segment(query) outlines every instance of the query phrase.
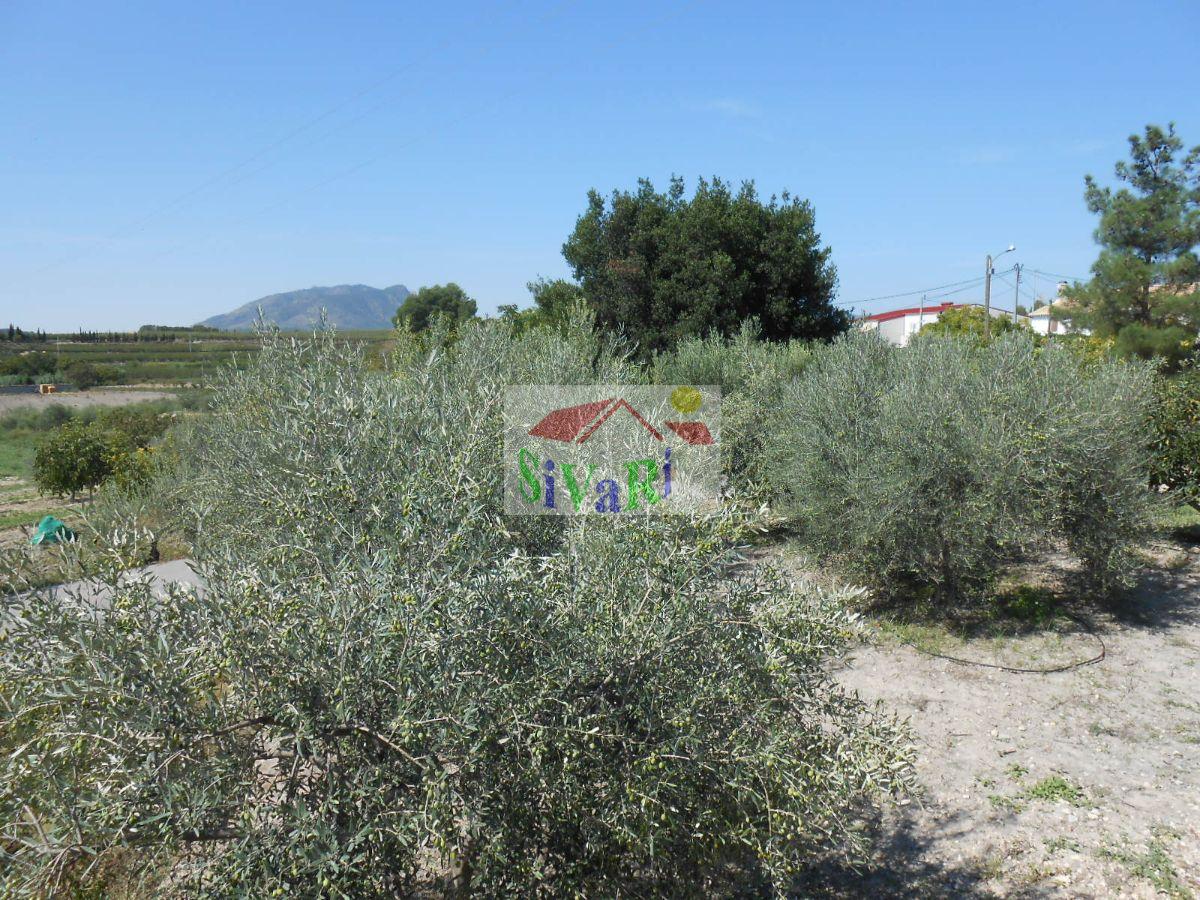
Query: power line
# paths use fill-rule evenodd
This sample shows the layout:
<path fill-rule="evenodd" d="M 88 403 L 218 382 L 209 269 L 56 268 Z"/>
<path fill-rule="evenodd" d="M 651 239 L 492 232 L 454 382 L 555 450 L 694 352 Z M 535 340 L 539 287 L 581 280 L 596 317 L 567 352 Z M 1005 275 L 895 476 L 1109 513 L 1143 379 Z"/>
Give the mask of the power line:
<path fill-rule="evenodd" d="M 1024 286 L 1018 286 L 1001 275 L 997 275 L 996 277 L 1003 283 L 1010 288 L 1014 288 L 1022 298 L 1024 298 L 1032 302 L 1036 302 L 1036 298 L 1029 293 Z"/>
<path fill-rule="evenodd" d="M 960 285 L 981 284 L 985 278 L 980 277 L 952 283 L 900 293 L 879 296 L 853 301 L 847 304 L 853 306 L 884 300 L 895 299 L 929 293 L 946 288 L 952 288 Z"/>
<path fill-rule="evenodd" d="M 984 275 L 971 279 L 918 290 L 874 297 L 843 304 L 849 306 L 857 306 L 862 304 L 885 300 L 897 299 L 925 294 L 928 300 L 938 299 L 966 292 L 982 285 L 985 280 Z M 1013 267 L 1006 270 L 1001 274 L 1006 274 L 1013 271 Z"/>
<path fill-rule="evenodd" d="M 1066 275 L 1033 269 L 1027 270 L 1038 275 L 1061 281 L 1087 281 L 1088 279 L 1075 276 Z"/>
<path fill-rule="evenodd" d="M 363 120 L 397 100 L 396 96 L 382 100 L 322 131 L 297 149 L 308 149 L 335 135 L 344 134 L 347 128 Z M 532 21 L 531 25 L 544 25 L 565 13 L 568 8 L 578 4 L 582 0 L 560 0 L 546 15 Z M 277 164 L 280 159 L 268 160 L 224 185 L 223 189 L 233 188 Z M 493 52 L 502 44 L 497 41 L 491 41 L 483 52 L 475 55 L 475 61 Z M 376 85 L 392 80 L 411 65 L 388 76 Z M 439 50 L 455 42 L 456 38 L 450 38 L 434 49 Z M 353 99 L 357 99 L 373 91 L 374 87 L 361 92 Z M 489 24 L 495 24 L 500 18 L 496 16 L 489 19 Z M 348 101 L 339 108 L 350 105 L 352 101 Z M 408 146 L 410 142 L 400 146 Z"/>
<path fill-rule="evenodd" d="M 971 291 L 981 286 L 984 279 L 981 278 L 976 281 L 963 287 L 931 295 L 928 299 L 942 299 Z"/>

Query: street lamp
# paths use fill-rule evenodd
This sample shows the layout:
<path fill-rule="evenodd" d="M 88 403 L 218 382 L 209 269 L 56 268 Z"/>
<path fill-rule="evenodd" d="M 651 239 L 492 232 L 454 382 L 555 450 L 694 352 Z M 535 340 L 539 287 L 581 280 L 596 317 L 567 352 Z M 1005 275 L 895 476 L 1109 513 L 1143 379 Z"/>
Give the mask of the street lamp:
<path fill-rule="evenodd" d="M 1006 250 L 1001 253 L 994 256 L 989 254 L 986 259 L 985 270 L 985 339 L 990 339 L 990 322 L 991 318 L 990 311 L 991 278 L 993 273 L 995 260 L 1007 253 L 1015 251 L 1015 245 L 1010 244 Z"/>

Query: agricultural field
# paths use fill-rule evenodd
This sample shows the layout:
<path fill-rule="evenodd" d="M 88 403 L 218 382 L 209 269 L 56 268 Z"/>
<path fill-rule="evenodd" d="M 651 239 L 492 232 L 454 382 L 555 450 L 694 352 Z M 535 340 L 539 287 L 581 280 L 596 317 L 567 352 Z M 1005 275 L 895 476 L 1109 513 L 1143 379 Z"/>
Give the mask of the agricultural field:
<path fill-rule="evenodd" d="M 0 394 L 0 546 L 10 546 L 26 539 L 33 527 L 44 515 L 53 514 L 69 524 L 79 525 L 85 506 L 83 502 L 72 504 L 60 498 L 44 496 L 38 492 L 33 480 L 33 458 L 39 444 L 55 428 L 72 418 L 91 422 L 101 410 L 124 407 L 167 414 L 184 406 L 197 406 L 201 399 L 193 392 L 185 396 L 175 391 L 124 389 L 95 389 L 90 391 L 49 395 L 27 394 Z"/>
<path fill-rule="evenodd" d="M 261 350 L 261 339 L 255 335 L 242 332 L 205 332 L 194 334 L 182 332 L 151 339 L 139 339 L 133 334 L 81 340 L 78 335 L 48 335 L 46 341 L 0 342 L 0 384 L 33 381 L 67 381 L 72 364 L 86 363 L 99 368 L 105 384 L 136 385 L 208 385 L 222 368 L 242 368 Z M 390 330 L 340 332 L 339 341 L 366 345 L 368 354 L 377 357 L 385 348 L 392 335 Z M 8 371 L 19 366 L 19 374 Z"/>

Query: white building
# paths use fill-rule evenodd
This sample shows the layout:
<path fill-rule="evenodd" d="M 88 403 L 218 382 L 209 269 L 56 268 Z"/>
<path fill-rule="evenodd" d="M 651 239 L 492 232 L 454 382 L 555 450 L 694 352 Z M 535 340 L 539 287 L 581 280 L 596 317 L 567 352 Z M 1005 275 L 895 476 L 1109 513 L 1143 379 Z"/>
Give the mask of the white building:
<path fill-rule="evenodd" d="M 1033 310 L 1028 317 L 1034 332 L 1041 335 L 1070 334 L 1076 333 L 1083 334 L 1090 334 L 1087 329 L 1071 327 L 1069 323 L 1055 319 L 1053 315 L 1055 311 L 1063 312 L 1067 301 L 1063 295 L 1067 282 L 1060 282 L 1058 286 L 1058 295 L 1051 303 Z"/>
<path fill-rule="evenodd" d="M 1054 318 L 1052 314 L 1053 308 L 1058 306 L 1061 310 L 1062 300 L 1056 300 L 1051 304 L 1045 305 L 1032 311 L 1029 316 L 1030 322 L 1034 332 L 1041 335 L 1062 334 L 1068 333 L 1071 329 L 1067 328 L 1067 323 Z"/>
<path fill-rule="evenodd" d="M 937 320 L 941 313 L 953 308 L 968 306 L 978 306 L 982 309 L 982 304 L 958 304 L 947 302 L 940 304 L 894 310 L 869 316 L 861 321 L 859 327 L 868 331 L 876 331 L 887 341 L 898 346 L 906 346 L 914 334 L 923 327 Z M 1011 316 L 1011 313 L 994 306 L 991 310 L 992 316 L 998 318 Z M 1027 321 L 1027 316 L 1019 317 Z"/>

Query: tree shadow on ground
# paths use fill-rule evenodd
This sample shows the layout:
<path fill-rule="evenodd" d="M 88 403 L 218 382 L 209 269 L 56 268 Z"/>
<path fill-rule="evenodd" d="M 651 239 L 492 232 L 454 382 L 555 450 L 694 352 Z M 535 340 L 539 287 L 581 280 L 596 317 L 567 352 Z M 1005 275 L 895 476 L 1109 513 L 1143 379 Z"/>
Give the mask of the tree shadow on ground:
<path fill-rule="evenodd" d="M 865 897 L 898 898 L 981 898 L 997 896 L 987 886 L 989 875 L 971 862 L 950 864 L 938 860 L 928 851 L 931 840 L 927 826 L 920 825 L 903 809 L 875 815 L 870 824 L 874 845 L 869 863 L 853 866 L 842 856 L 831 854 L 817 863 L 794 883 L 789 896 L 811 898 L 860 898 Z M 955 813 L 939 821 L 937 839 L 951 842 L 970 828 L 961 814 Z"/>
<path fill-rule="evenodd" d="M 980 639 L 1015 639 L 1053 633 L 1066 637 L 1090 632 L 1103 634 L 1111 625 L 1158 630 L 1200 622 L 1200 555 L 1194 545 L 1165 536 L 1150 546 L 1147 559 L 1131 586 L 1106 597 L 1095 596 L 1080 582 L 1078 562 L 1059 552 L 1014 564 L 988 596 L 950 608 L 893 599 L 875 601 L 865 610 L 877 620 L 896 625 L 930 629 L 967 643 Z"/>
<path fill-rule="evenodd" d="M 1173 566 L 1153 565 L 1143 569 L 1134 585 L 1111 600 L 1104 608 L 1114 620 L 1124 626 L 1152 630 L 1164 630 L 1181 625 L 1190 625 L 1200 622 L 1200 557 L 1192 552 L 1184 564 Z"/>

